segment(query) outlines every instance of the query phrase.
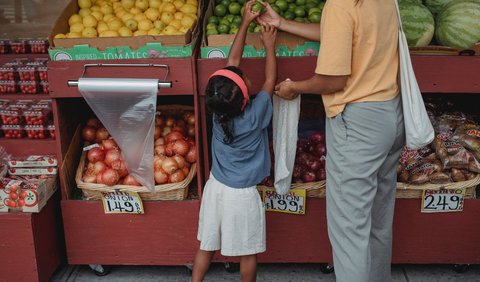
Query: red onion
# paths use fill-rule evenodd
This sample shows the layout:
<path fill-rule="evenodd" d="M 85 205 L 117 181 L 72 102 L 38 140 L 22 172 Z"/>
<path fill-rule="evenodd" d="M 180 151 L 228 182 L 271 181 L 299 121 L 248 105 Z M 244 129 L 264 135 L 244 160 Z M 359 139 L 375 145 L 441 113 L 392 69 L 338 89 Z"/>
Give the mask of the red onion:
<path fill-rule="evenodd" d="M 312 153 L 316 156 L 320 157 L 326 155 L 326 145 L 323 143 L 317 143 L 313 148 Z"/>
<path fill-rule="evenodd" d="M 165 136 L 165 141 L 166 143 L 170 143 L 180 139 L 185 139 L 185 137 L 181 132 L 177 131 L 172 131 Z"/>
<path fill-rule="evenodd" d="M 177 162 L 179 170 L 180 169 L 181 169 L 185 167 L 187 163 L 184 157 L 178 154 L 175 155 L 171 157 Z"/>
<path fill-rule="evenodd" d="M 155 183 L 160 185 L 163 184 L 168 183 L 168 175 L 162 169 L 154 171 L 154 175 Z"/>
<path fill-rule="evenodd" d="M 103 184 L 102 175 L 102 173 L 100 173 L 96 175 L 96 183 L 99 184 Z"/>
<path fill-rule="evenodd" d="M 155 118 L 155 125 L 161 127 L 163 127 L 165 125 L 165 121 L 163 117 L 159 115 L 158 114 Z"/>
<path fill-rule="evenodd" d="M 187 175 L 188 177 L 189 171 L 190 173 L 190 168 L 188 166 L 184 166 L 182 169 L 186 177 Z"/>
<path fill-rule="evenodd" d="M 314 157 L 311 158 L 306 161 L 306 165 L 310 171 L 315 172 L 320 168 L 321 168 L 321 164 L 322 165 L 319 159 Z"/>
<path fill-rule="evenodd" d="M 183 120 L 177 120 L 174 127 L 176 127 L 184 129 L 186 126 L 186 122 Z"/>
<path fill-rule="evenodd" d="M 167 126 L 165 126 L 162 131 L 162 134 L 160 134 L 164 137 L 167 135 L 171 132 L 171 127 Z"/>
<path fill-rule="evenodd" d="M 164 159 L 167 157 L 165 156 L 159 156 L 155 155 L 154 158 L 154 171 L 156 171 L 162 169 L 161 167 Z"/>
<path fill-rule="evenodd" d="M 154 148 L 154 154 L 159 156 L 164 155 L 166 155 L 165 147 L 167 146 L 164 145 L 156 145 Z"/>
<path fill-rule="evenodd" d="M 169 127 L 173 127 L 175 124 L 175 119 L 172 117 L 167 117 L 165 120 L 165 125 Z"/>
<path fill-rule="evenodd" d="M 156 140 L 161 137 L 162 130 L 159 126 L 155 126 L 154 135 L 154 140 Z"/>
<path fill-rule="evenodd" d="M 96 129 L 97 128 L 101 127 L 102 125 L 100 121 L 96 118 L 89 118 L 86 123 L 86 125 L 92 127 Z"/>
<path fill-rule="evenodd" d="M 90 149 L 87 154 L 87 159 L 92 163 L 94 163 L 98 161 L 103 161 L 105 157 L 105 151 L 102 149 L 98 147 L 97 147 Z"/>
<path fill-rule="evenodd" d="M 172 150 L 173 148 L 173 153 L 178 154 L 182 156 L 185 156 L 189 151 L 189 143 L 184 139 L 180 139 L 173 142 L 173 145 Z"/>
<path fill-rule="evenodd" d="M 190 163 L 195 163 L 196 161 L 196 145 L 192 145 L 190 148 L 190 149 L 186 155 L 185 154 L 185 159 Z"/>
<path fill-rule="evenodd" d="M 169 182 L 173 183 L 177 183 L 183 181 L 186 177 L 186 176 L 183 171 L 184 170 L 177 170 L 169 176 Z"/>
<path fill-rule="evenodd" d="M 112 169 L 106 169 L 102 174 L 101 172 L 101 177 L 103 184 L 110 186 L 117 184 L 120 178 L 118 173 L 116 170 Z"/>
<path fill-rule="evenodd" d="M 326 180 L 326 170 L 322 168 L 321 168 L 315 173 L 317 181 Z"/>
<path fill-rule="evenodd" d="M 304 171 L 302 176 L 302 180 L 305 182 L 312 182 L 316 181 L 316 176 L 314 172 L 308 171 Z"/>
<path fill-rule="evenodd" d="M 82 129 L 82 138 L 86 141 L 92 142 L 95 140 L 96 136 L 96 129 L 92 127 L 88 126 L 87 126 Z"/>
<path fill-rule="evenodd" d="M 111 168 L 117 171 L 119 175 L 120 178 L 122 178 L 128 175 L 129 173 L 126 164 L 124 160 L 118 159 L 120 160 L 116 160 L 111 164 Z"/>
<path fill-rule="evenodd" d="M 96 175 L 102 172 L 107 168 L 106 164 L 102 161 L 98 161 L 94 163 L 94 167 L 93 169 L 95 175 L 96 173 Z"/>
<path fill-rule="evenodd" d="M 187 127 L 187 136 L 190 137 L 194 138 L 195 136 L 195 126 L 189 125 Z"/>
<path fill-rule="evenodd" d="M 110 166 L 111 166 L 114 161 L 119 160 L 121 159 L 121 155 L 119 151 L 115 150 L 108 150 L 105 156 L 105 163 Z"/>
<path fill-rule="evenodd" d="M 141 184 L 131 175 L 126 175 L 122 182 L 123 185 L 137 186 L 141 186 Z"/>
<path fill-rule="evenodd" d="M 293 168 L 292 177 L 295 178 L 301 178 L 302 174 L 303 174 L 303 170 L 302 167 L 295 165 Z"/>
<path fill-rule="evenodd" d="M 194 114 L 192 111 L 191 115 L 187 116 L 186 121 L 188 125 L 192 125 L 193 126 L 195 125 L 195 121 L 196 119 Z"/>
<path fill-rule="evenodd" d="M 309 161 L 310 156 L 307 154 L 309 153 L 301 152 L 297 154 L 296 153 L 295 164 L 302 166 L 306 166 L 308 159 Z"/>
<path fill-rule="evenodd" d="M 118 145 L 115 141 L 114 139 L 107 139 L 102 141 L 102 147 L 107 151 L 112 149 L 119 150 L 119 146 Z"/>
<path fill-rule="evenodd" d="M 109 134 L 106 128 L 104 127 L 100 127 L 102 128 L 97 129 L 96 133 L 96 137 L 95 138 L 97 142 L 99 142 L 108 139 L 109 135 Z"/>
<path fill-rule="evenodd" d="M 96 183 L 97 175 L 93 174 L 86 174 L 88 175 L 84 175 L 83 180 L 83 182 L 88 183 Z"/>
<path fill-rule="evenodd" d="M 164 159 L 162 163 L 162 168 L 168 175 L 172 174 L 178 170 L 178 163 L 172 158 L 168 157 Z"/>
<path fill-rule="evenodd" d="M 165 143 L 165 141 L 163 137 L 159 137 L 159 138 L 155 140 L 154 145 L 155 146 L 160 145 L 164 145 Z"/>
<path fill-rule="evenodd" d="M 317 131 L 310 135 L 309 140 L 313 143 L 323 143 L 325 140 L 325 133 L 323 132 Z"/>

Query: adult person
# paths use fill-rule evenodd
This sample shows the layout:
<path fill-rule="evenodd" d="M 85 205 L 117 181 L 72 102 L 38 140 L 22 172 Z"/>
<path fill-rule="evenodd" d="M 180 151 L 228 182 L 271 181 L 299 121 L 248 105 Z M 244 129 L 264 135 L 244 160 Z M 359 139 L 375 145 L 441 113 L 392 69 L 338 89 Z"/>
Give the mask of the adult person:
<path fill-rule="evenodd" d="M 326 112 L 327 170 L 327 221 L 329 238 L 332 246 L 335 271 L 337 281 L 348 282 L 391 281 L 391 261 L 392 227 L 396 182 L 396 168 L 405 140 L 403 117 L 397 75 L 399 66 L 398 57 L 398 22 L 394 0 L 326 0 L 320 25 L 299 23 L 280 18 L 267 3 L 266 12 L 259 18 L 259 22 L 310 39 L 320 40 L 321 44 L 314 76 L 302 81 L 292 81 L 288 79 L 275 86 L 276 95 L 291 100 L 301 93 L 321 94 Z"/>

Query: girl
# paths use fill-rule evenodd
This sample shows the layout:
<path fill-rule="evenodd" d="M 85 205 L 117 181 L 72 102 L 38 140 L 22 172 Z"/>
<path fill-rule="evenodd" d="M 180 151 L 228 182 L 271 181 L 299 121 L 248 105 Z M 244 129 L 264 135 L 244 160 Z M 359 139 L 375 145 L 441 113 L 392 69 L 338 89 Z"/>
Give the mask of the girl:
<path fill-rule="evenodd" d="M 266 78 L 261 91 L 254 99 L 250 100 L 248 92 L 252 84 L 239 68 L 248 26 L 259 14 L 251 11 L 254 0 L 246 4 L 242 23 L 233 42 L 226 67 L 216 72 L 210 77 L 206 90 L 206 98 L 207 110 L 213 113 L 213 122 L 211 152 L 212 150 L 212 167 L 210 176 L 205 186 L 200 211 L 198 237 L 200 245 L 195 258 L 192 275 L 192 281 L 197 282 L 203 280 L 216 250 L 220 250 L 223 256 L 240 256 L 240 270 L 242 281 L 256 281 L 257 253 L 265 252 L 265 211 L 256 187 L 264 177 L 269 176 L 270 164 L 267 129 L 272 117 L 272 108 L 271 97 L 276 80 L 276 69 L 275 44 L 276 30 L 271 27 L 262 27 L 261 38 L 266 51 Z"/>

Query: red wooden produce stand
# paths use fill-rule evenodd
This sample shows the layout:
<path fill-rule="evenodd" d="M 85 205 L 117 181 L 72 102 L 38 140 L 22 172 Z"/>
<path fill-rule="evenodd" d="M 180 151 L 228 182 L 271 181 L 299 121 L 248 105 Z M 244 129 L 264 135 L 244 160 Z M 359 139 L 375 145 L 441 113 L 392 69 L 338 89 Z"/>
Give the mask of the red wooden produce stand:
<path fill-rule="evenodd" d="M 55 193 L 49 200 L 46 206 L 38 213 L 0 213 L 0 224 L 2 228 L 0 250 L 0 281 L 47 281 L 64 260 L 63 237 L 61 230 L 61 220 L 59 202 L 59 193 Z M 4 147 L 7 152 L 13 156 L 18 157 L 43 154 L 56 155 L 56 142 L 52 139 L 29 139 L 25 137 L 21 139 L 11 139 L 0 137 L 0 146 Z M 16 93 L 12 94 L 0 94 L 0 99 L 13 100 L 39 100 L 51 98 L 46 94 L 27 94 Z M 48 54 L 0 54 L 0 65 L 19 58 L 48 58 Z"/>
<path fill-rule="evenodd" d="M 48 75 L 56 78 L 50 84 L 51 93 L 58 130 L 58 155 L 62 156 L 60 176 L 62 195 L 61 206 L 63 218 L 68 264 L 136 265 L 187 265 L 192 263 L 197 246 L 196 234 L 200 202 L 198 198 L 175 201 L 144 201 L 145 215 L 105 215 L 101 201 L 85 201 L 74 195 L 80 193 L 75 183 L 75 173 L 78 166 L 82 146 L 78 129 L 92 113 L 76 87 L 67 87 L 67 80 L 78 80 L 81 76 L 84 64 L 103 63 L 167 64 L 171 70 L 166 80 L 173 82 L 173 87 L 169 89 L 160 89 L 158 96 L 158 104 L 175 104 L 184 103 L 199 109 L 196 95 L 195 60 L 189 57 L 142 60 L 92 61 L 49 62 Z M 163 79 L 165 74 L 154 68 L 134 68 L 130 67 L 112 68 L 89 68 L 85 77 L 120 78 L 152 78 Z M 197 175 L 191 185 L 198 196 L 201 192 L 203 168 L 197 164 Z M 196 129 L 197 144 L 200 144 L 200 125 L 197 121 Z M 198 146 L 197 159 L 201 160 L 201 146 Z M 197 118 L 199 113 L 195 110 Z"/>
<path fill-rule="evenodd" d="M 480 214 L 480 200 L 473 199 L 465 201 L 464 212 L 443 214 L 424 214 L 420 213 L 421 199 L 397 199 L 395 209 L 393 255 L 393 263 L 441 263 L 474 264 L 480 263 L 480 245 L 475 243 L 480 236 L 480 228 L 475 224 Z M 327 234 L 325 206 L 325 199 L 307 198 L 307 215 L 301 216 L 267 212 L 267 251 L 259 256 L 259 262 L 292 262 L 319 263 L 332 262 L 331 249 Z M 440 56 L 414 55 L 412 58 L 415 71 L 422 92 L 431 95 L 440 93 L 444 95 L 454 95 L 468 108 L 477 112 L 480 99 L 480 56 Z M 278 82 L 288 78 L 293 80 L 309 78 L 314 72 L 317 57 L 278 57 Z M 209 124 L 205 110 L 205 89 L 208 78 L 214 71 L 225 66 L 226 59 L 198 59 L 197 66 L 199 92 L 202 120 L 202 128 L 208 128 Z M 258 92 L 264 80 L 264 59 L 258 58 L 243 59 L 240 66 L 252 82 L 252 93 Z M 210 164 L 209 159 L 204 157 L 205 176 L 208 177 Z M 227 257 L 215 256 L 216 261 L 228 261 Z M 204 143 L 204 151 L 208 152 L 210 143 Z M 208 134 L 206 129 L 203 134 Z"/>

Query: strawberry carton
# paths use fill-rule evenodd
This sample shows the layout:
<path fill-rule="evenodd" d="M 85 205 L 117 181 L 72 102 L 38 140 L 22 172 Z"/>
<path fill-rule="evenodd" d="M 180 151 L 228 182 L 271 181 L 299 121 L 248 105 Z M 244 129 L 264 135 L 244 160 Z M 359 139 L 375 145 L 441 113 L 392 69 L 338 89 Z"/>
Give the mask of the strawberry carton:
<path fill-rule="evenodd" d="M 58 165 L 58 161 L 57 160 L 54 156 L 46 155 L 33 155 L 23 158 L 19 158 L 12 160 L 8 160 L 7 164 L 9 168 L 21 168 L 38 167 L 42 168 L 47 167 L 54 167 Z"/>
<path fill-rule="evenodd" d="M 24 127 L 21 125 L 15 125 L 5 124 L 1 126 L 5 138 L 12 139 L 19 139 L 23 138 L 24 134 Z"/>
<path fill-rule="evenodd" d="M 47 53 L 47 52 L 49 45 L 48 40 L 44 40 L 39 39 L 35 40 L 29 40 L 28 43 L 30 45 L 31 53 Z"/>
<path fill-rule="evenodd" d="M 3 178 L 0 188 L 0 211 L 21 212 L 40 212 L 41 210 L 46 204 L 49 198 L 53 195 L 57 188 L 55 177 L 50 177 L 46 178 L 17 179 L 7 178 Z"/>
<path fill-rule="evenodd" d="M 53 124 L 51 124 L 47 126 L 47 130 L 49 131 L 49 134 L 52 139 L 56 139 L 55 125 Z"/>
<path fill-rule="evenodd" d="M 40 84 L 40 93 L 47 94 L 49 94 L 49 82 L 47 81 L 41 81 Z"/>
<path fill-rule="evenodd" d="M 45 126 L 41 125 L 27 125 L 24 127 L 25 133 L 26 131 L 27 138 L 32 139 L 43 139 L 47 138 L 48 132 Z"/>
<path fill-rule="evenodd" d="M 37 69 L 38 75 L 40 80 L 42 81 L 46 81 L 48 80 L 47 67 L 48 66 L 42 65 L 40 66 L 38 66 Z"/>
<path fill-rule="evenodd" d="M 19 108 L 12 108 L 9 106 L 3 109 L 0 109 L 0 115 L 3 125 L 18 125 L 23 124 L 24 121 L 23 110 Z"/>
<path fill-rule="evenodd" d="M 3 54 L 10 53 L 10 42 L 6 40 L 0 40 L 0 54 Z"/>
<path fill-rule="evenodd" d="M 52 115 L 52 110 L 49 108 L 31 108 L 28 110 L 23 111 L 24 117 L 27 125 L 45 125 Z"/>
<path fill-rule="evenodd" d="M 23 39 L 19 39 L 10 42 L 10 46 L 13 54 L 22 54 L 29 53 L 30 51 L 30 47 L 27 40 Z"/>
<path fill-rule="evenodd" d="M 39 82 L 38 82 L 35 80 L 32 80 L 28 81 L 19 81 L 18 83 L 21 93 L 26 94 L 37 94 L 39 91 Z"/>
<path fill-rule="evenodd" d="M 18 92 L 18 86 L 16 81 L 12 80 L 7 80 L 9 81 L 3 80 L 1 81 L 0 82 L 0 93 L 9 94 L 14 94 Z"/>
<path fill-rule="evenodd" d="M 30 168 L 8 168 L 8 173 L 9 175 L 22 176 L 47 176 L 56 175 L 57 173 L 57 168 L 55 167 L 38 167 L 33 168 L 29 167 Z"/>
<path fill-rule="evenodd" d="M 15 67 L 13 66 L 5 65 L 1 67 L 0 68 L 0 80 L 10 81 L 14 81 L 18 79 L 18 74 Z"/>
<path fill-rule="evenodd" d="M 37 80 L 38 77 L 36 67 L 32 65 L 24 65 L 26 66 L 18 67 L 17 70 L 19 80 L 24 81 L 28 81 L 33 80 L 31 81 Z"/>

